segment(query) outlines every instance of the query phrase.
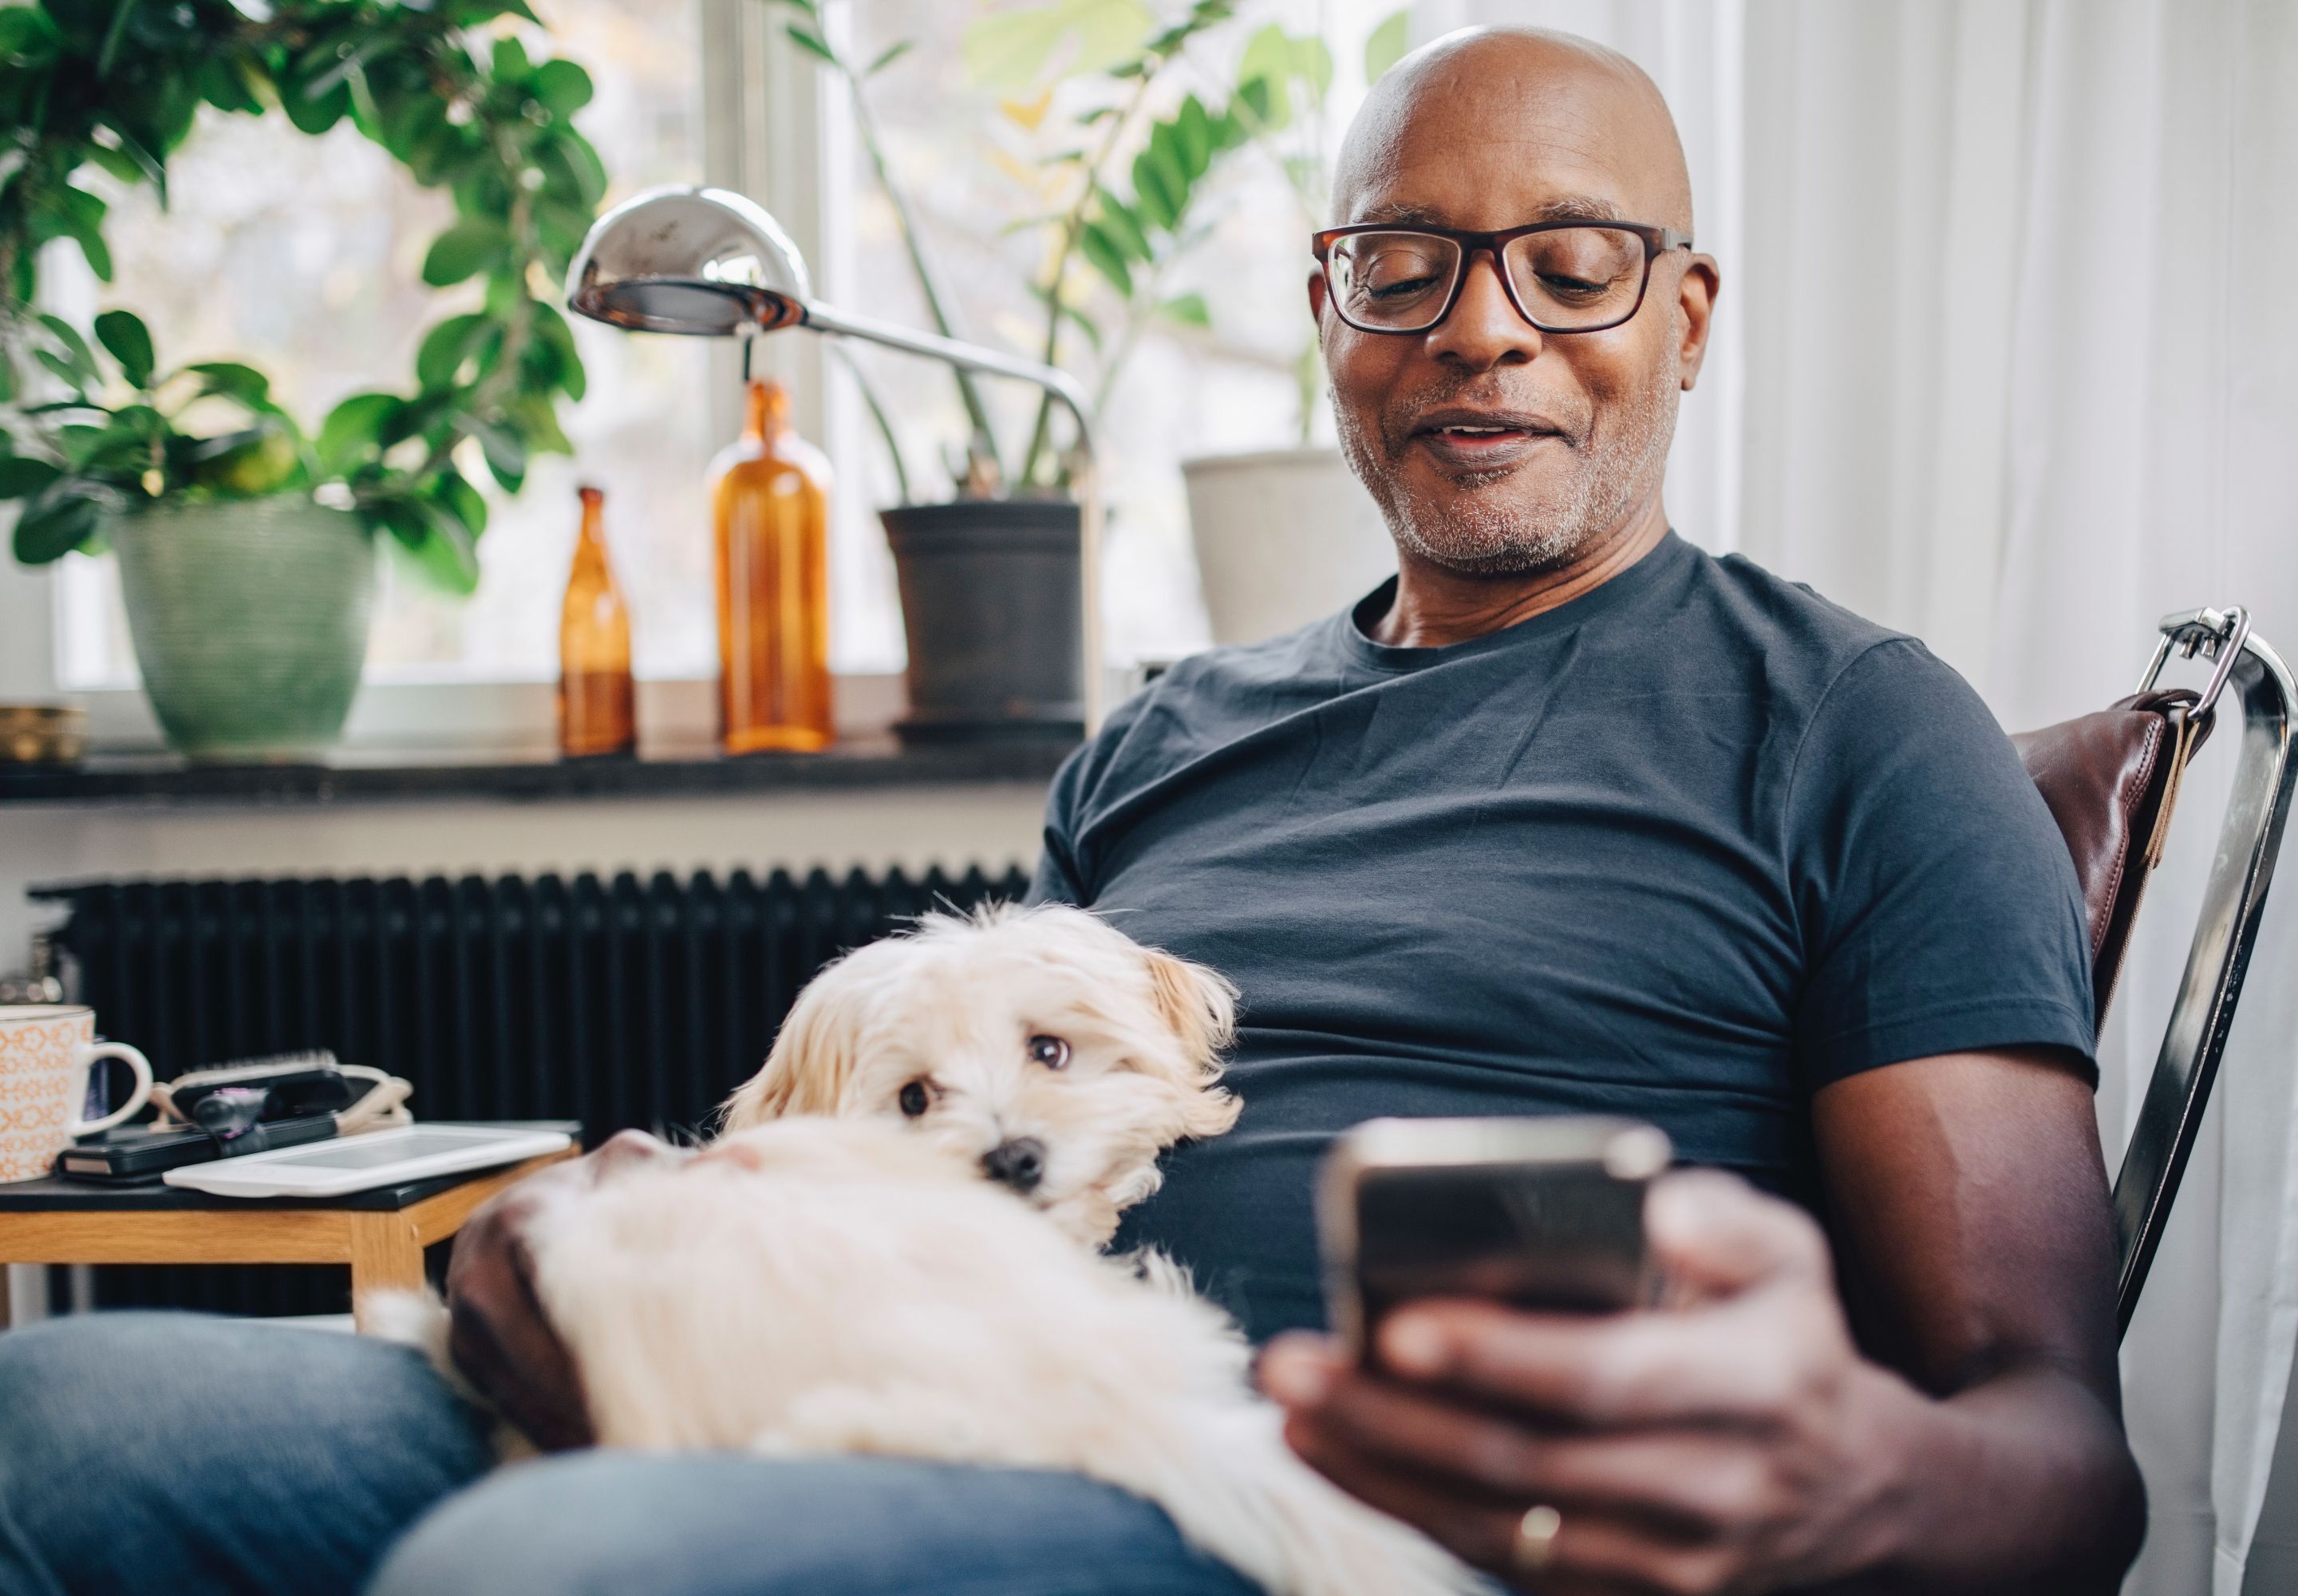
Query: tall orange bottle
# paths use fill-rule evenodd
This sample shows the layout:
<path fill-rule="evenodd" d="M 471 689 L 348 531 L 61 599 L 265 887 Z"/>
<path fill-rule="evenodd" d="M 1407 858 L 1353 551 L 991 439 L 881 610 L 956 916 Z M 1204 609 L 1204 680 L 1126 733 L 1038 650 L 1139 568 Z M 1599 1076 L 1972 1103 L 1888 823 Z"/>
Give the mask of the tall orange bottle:
<path fill-rule="evenodd" d="M 754 380 L 748 385 L 744 434 L 714 459 L 711 469 L 718 587 L 723 746 L 729 754 L 819 750 L 832 740 L 827 569 L 830 469 L 824 455 L 796 435 L 788 419 L 789 394 L 778 383 Z"/>
<path fill-rule="evenodd" d="M 603 491 L 592 486 L 581 487 L 582 522 L 562 610 L 559 736 L 562 757 L 577 757 L 628 753 L 636 748 L 636 731 L 629 612 L 613 574 L 603 533 Z"/>

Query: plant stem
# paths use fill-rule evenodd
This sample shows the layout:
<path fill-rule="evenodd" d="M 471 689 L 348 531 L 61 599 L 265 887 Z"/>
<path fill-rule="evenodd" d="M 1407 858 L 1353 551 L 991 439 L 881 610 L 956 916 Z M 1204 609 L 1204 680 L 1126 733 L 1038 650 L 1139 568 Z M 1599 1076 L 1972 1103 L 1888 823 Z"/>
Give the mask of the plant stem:
<path fill-rule="evenodd" d="M 1067 271 L 1083 235 L 1086 215 L 1102 186 L 1102 168 L 1111 159 L 1123 134 L 1129 128 L 1164 64 L 1161 60 L 1144 67 L 1133 94 L 1120 115 L 1113 119 L 1098 151 L 1080 167 L 1085 179 L 1080 193 L 1061 224 L 1061 243 L 1046 295 L 1047 317 L 1042 359 L 1047 366 L 1057 365 L 1061 321 L 1064 310 L 1062 293 Z M 1053 396 L 1046 393 L 1040 397 L 1029 442 L 1016 482 L 1025 485 L 1035 480 L 1037 465 L 1049 445 Z"/>
<path fill-rule="evenodd" d="M 832 351 L 853 377 L 864 401 L 880 434 L 896 478 L 900 502 L 905 505 L 913 502 L 911 488 L 899 443 L 887 411 L 869 379 L 848 351 L 838 341 L 831 340 Z"/>
<path fill-rule="evenodd" d="M 880 128 L 864 91 L 863 80 L 840 52 L 837 58 L 838 69 L 847 82 L 862 145 L 882 192 L 886 194 L 930 318 L 940 335 L 955 339 L 963 336 L 948 310 L 938 274 L 924 247 L 922 227 L 905 189 L 896 178 L 885 154 Z M 1003 469 L 988 411 L 971 373 L 951 368 L 972 433 L 968 452 L 988 458 L 1002 478 Z"/>

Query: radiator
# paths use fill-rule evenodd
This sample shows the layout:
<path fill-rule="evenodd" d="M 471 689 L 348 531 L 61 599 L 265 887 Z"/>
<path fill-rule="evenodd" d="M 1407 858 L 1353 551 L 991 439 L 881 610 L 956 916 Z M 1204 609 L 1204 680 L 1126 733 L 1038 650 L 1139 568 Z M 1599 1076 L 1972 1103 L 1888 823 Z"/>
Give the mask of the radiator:
<path fill-rule="evenodd" d="M 78 997 L 95 1009 L 103 1033 L 142 1048 L 161 1079 L 229 1059 L 316 1046 L 407 1077 L 419 1119 L 579 1119 L 591 1143 L 629 1126 L 674 1135 L 697 1130 L 717 1103 L 757 1069 L 799 987 L 837 953 L 881 937 L 920 911 L 1021 897 L 1028 880 L 1018 869 L 993 878 L 977 867 L 963 873 L 809 875 L 599 876 L 101 882 L 41 889 L 34 895 L 68 906 L 56 941 L 76 965 Z M 316 1266 L 119 1268 L 95 1270 L 97 1306 L 180 1306 L 261 1316 L 347 1311 L 347 1270 Z"/>

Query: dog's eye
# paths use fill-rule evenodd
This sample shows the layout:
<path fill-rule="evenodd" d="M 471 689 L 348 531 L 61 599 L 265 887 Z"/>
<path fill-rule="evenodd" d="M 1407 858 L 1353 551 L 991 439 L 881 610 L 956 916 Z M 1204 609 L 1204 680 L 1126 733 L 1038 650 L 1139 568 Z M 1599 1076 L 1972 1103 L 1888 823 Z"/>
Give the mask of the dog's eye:
<path fill-rule="evenodd" d="M 897 1098 L 897 1105 L 905 1116 L 913 1118 L 922 1116 L 928 1110 L 930 1099 L 928 1088 L 922 1081 L 913 1080 L 901 1087 Z"/>
<path fill-rule="evenodd" d="M 1040 1034 L 1028 1038 L 1027 1050 L 1032 1060 L 1049 1069 L 1057 1071 L 1065 1068 L 1070 1058 L 1070 1046 L 1063 1038 Z"/>

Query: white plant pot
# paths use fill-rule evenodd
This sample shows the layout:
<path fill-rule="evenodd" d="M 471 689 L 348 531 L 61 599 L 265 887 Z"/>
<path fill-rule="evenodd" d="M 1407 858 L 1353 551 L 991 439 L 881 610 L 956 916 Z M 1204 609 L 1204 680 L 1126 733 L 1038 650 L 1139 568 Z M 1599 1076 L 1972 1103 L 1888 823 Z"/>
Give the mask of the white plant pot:
<path fill-rule="evenodd" d="M 1191 515 L 1193 537 L 1213 639 L 1218 645 L 1255 641 L 1297 628 L 1352 605 L 1396 570 L 1395 550 L 1378 508 L 1348 468 L 1336 448 L 1301 448 L 1197 458 L 1182 463 Z"/>

